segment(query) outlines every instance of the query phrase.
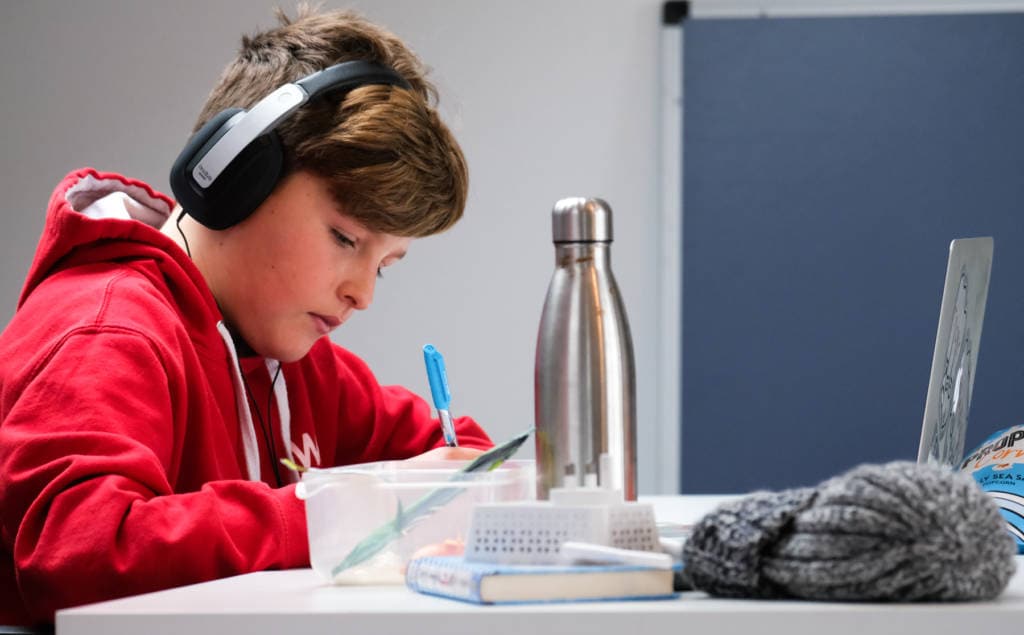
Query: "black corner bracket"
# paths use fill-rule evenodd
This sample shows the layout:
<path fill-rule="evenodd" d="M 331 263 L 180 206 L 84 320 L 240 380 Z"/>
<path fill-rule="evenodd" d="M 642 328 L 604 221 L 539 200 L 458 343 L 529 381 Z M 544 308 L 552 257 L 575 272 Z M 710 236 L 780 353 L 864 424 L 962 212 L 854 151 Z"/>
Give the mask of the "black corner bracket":
<path fill-rule="evenodd" d="M 670 0 L 663 3 L 662 8 L 662 25 L 679 25 L 689 16 L 690 8 L 690 2 L 687 0 Z"/>

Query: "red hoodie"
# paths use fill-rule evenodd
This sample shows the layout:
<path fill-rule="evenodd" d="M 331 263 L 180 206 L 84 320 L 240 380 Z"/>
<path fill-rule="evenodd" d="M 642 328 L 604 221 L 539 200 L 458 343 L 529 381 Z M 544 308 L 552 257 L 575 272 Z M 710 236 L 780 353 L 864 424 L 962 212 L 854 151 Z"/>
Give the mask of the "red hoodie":
<path fill-rule="evenodd" d="M 87 169 L 70 174 L 53 193 L 41 241 L 14 316 L 0 340 L 0 624 L 49 623 L 60 608 L 259 570 L 309 566 L 304 508 L 295 496 L 292 473 L 279 468 L 284 486 L 278 487 L 272 457 L 286 456 L 302 466 L 328 466 L 407 457 L 443 444 L 439 426 L 426 402 L 402 388 L 380 386 L 362 360 L 322 337 L 301 361 L 284 364 L 271 396 L 271 375 L 279 363 L 258 358 L 240 359 L 253 399 L 246 399 L 233 345 L 211 292 L 187 255 L 158 230 L 173 209 L 173 201 L 140 182 Z M 458 419 L 459 439 L 469 447 L 489 447 L 490 440 L 472 420 Z M 266 436 L 272 434 L 274 448 L 268 451 Z"/>

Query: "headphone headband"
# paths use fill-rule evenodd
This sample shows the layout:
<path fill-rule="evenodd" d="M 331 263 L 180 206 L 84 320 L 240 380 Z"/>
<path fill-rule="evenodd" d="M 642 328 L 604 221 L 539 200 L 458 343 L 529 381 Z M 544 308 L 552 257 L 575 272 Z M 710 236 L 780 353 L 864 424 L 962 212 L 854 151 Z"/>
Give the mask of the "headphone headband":
<path fill-rule="evenodd" d="M 394 70 L 369 61 L 355 60 L 334 65 L 282 86 L 260 100 L 249 110 L 229 109 L 217 114 L 192 137 L 173 165 L 170 177 L 172 191 L 185 211 L 209 228 L 223 229 L 243 220 L 266 198 L 276 185 L 283 165 L 283 149 L 274 130 L 278 124 L 306 103 L 324 94 L 339 91 L 347 92 L 362 85 L 390 85 L 410 89 L 409 83 Z"/>
<path fill-rule="evenodd" d="M 336 90 L 348 90 L 365 84 L 380 84 L 397 85 L 407 89 L 409 85 L 403 78 L 390 69 L 366 61 L 351 61 L 329 67 L 297 81 L 281 86 L 258 102 L 238 120 L 233 123 L 231 128 L 202 156 L 191 171 L 193 179 L 203 189 L 209 188 L 226 167 L 254 140 L 275 128 L 277 124 L 308 101 L 325 92 Z"/>

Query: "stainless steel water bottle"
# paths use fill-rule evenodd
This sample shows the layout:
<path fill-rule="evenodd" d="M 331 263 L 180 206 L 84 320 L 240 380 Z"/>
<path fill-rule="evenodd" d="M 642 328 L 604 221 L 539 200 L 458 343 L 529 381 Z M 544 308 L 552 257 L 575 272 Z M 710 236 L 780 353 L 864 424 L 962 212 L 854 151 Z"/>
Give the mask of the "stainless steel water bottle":
<path fill-rule="evenodd" d="M 621 489 L 627 500 L 636 500 L 636 447 L 635 370 L 631 336 L 624 306 L 610 266 L 610 248 L 612 240 L 612 211 L 606 202 L 596 198 L 568 198 L 557 201 L 551 214 L 556 265 L 544 305 L 538 335 L 535 364 L 535 397 L 537 488 L 538 499 L 547 499 L 550 488 L 594 484 Z"/>

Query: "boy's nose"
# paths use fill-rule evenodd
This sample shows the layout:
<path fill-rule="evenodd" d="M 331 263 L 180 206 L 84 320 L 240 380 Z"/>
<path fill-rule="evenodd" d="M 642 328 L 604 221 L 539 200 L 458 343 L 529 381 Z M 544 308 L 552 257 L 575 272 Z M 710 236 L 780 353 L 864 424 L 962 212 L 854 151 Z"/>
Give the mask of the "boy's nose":
<path fill-rule="evenodd" d="M 339 286 L 338 292 L 341 297 L 346 300 L 357 310 L 364 310 L 369 307 L 372 302 L 377 278 L 377 271 L 374 267 L 371 272 L 348 276 Z"/>

